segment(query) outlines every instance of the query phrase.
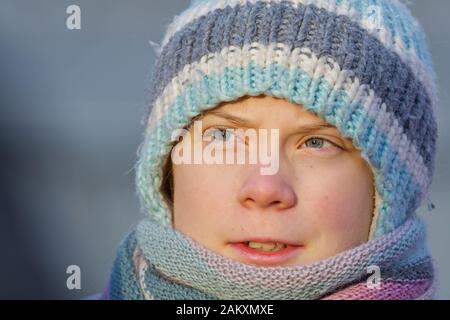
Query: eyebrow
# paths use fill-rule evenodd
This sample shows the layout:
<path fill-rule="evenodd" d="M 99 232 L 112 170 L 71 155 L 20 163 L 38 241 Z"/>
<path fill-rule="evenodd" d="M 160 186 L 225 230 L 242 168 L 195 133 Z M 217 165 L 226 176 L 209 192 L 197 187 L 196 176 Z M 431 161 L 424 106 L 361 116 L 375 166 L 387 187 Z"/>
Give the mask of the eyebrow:
<path fill-rule="evenodd" d="M 248 120 L 234 115 L 228 114 L 228 113 L 217 110 L 211 110 L 205 114 L 205 116 L 209 115 L 213 115 L 227 120 L 234 124 L 242 126 L 249 127 L 251 123 L 252 122 Z"/>
<path fill-rule="evenodd" d="M 246 119 L 217 110 L 211 110 L 204 115 L 213 115 L 227 120 L 234 124 L 246 127 L 250 127 L 252 122 Z M 335 126 L 325 122 L 319 122 L 315 123 L 301 125 L 297 130 L 298 133 L 306 133 L 330 128 L 335 129 L 337 128 Z"/>

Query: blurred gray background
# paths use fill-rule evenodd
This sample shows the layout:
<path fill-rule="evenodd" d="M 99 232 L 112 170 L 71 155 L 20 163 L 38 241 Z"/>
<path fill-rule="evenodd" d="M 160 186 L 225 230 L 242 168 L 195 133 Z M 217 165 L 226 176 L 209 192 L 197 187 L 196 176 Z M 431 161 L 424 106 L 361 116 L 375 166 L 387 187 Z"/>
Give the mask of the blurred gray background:
<path fill-rule="evenodd" d="M 148 88 L 155 54 L 149 41 L 160 43 L 166 27 L 174 16 L 189 5 L 189 1 L 109 0 L 85 1 L 39 0 L 0 0 L 0 271 L 0 299 L 78 299 L 102 290 L 107 280 L 117 246 L 124 235 L 141 216 L 134 188 L 133 166 L 136 160 L 136 151 L 142 137 L 141 119 L 145 112 L 148 99 Z M 450 45 L 450 1 L 446 0 L 408 1 L 410 9 L 424 27 L 440 81 L 439 137 L 436 170 L 431 196 L 436 208 L 429 212 L 424 204 L 420 211 L 428 221 L 429 247 L 438 265 L 440 278 L 439 298 L 450 299 L 450 202 L 450 131 L 444 127 L 449 123 Z M 66 9 L 71 3 L 81 6 L 81 30 L 67 30 L 66 25 Z M 81 290 L 68 290 L 66 286 L 66 267 L 73 264 L 81 267 Z"/>

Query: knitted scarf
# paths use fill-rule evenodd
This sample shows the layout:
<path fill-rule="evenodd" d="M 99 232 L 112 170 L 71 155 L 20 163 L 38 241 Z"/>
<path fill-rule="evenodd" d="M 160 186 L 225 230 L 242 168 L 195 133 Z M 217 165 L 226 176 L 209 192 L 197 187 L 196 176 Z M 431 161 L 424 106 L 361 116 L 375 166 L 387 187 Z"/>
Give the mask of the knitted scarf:
<path fill-rule="evenodd" d="M 102 299 L 280 299 L 284 300 L 293 299 L 432 299 L 434 295 L 434 266 L 425 246 L 425 227 L 421 218 L 414 216 L 391 233 L 371 240 L 366 243 L 321 261 L 310 264 L 293 266 L 259 267 L 245 264 L 220 255 L 210 250 L 178 231 L 147 218 L 139 223 L 120 245 L 108 285 L 103 294 Z M 379 272 L 379 280 L 372 282 L 374 266 Z"/>

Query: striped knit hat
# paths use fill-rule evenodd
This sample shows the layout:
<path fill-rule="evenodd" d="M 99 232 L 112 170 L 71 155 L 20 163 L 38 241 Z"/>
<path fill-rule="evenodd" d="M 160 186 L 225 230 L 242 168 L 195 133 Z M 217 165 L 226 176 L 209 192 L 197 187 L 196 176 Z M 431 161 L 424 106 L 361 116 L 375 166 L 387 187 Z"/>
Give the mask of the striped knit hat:
<path fill-rule="evenodd" d="M 136 165 L 136 184 L 142 210 L 164 224 L 171 224 L 172 216 L 169 207 L 160 191 L 162 180 L 162 167 L 170 153 L 172 132 L 187 125 L 193 117 L 226 101 L 231 101 L 244 96 L 268 95 L 301 105 L 338 129 L 343 136 L 350 139 L 373 170 L 375 179 L 376 203 L 374 214 L 373 236 L 378 236 L 394 230 L 416 211 L 428 194 L 433 175 L 437 133 L 435 110 L 437 99 L 436 77 L 423 30 L 405 6 L 397 1 L 385 0 L 193 0 L 190 7 L 172 20 L 158 50 L 151 87 L 150 112 L 144 119 L 145 130 L 144 139 L 138 150 L 139 159 Z"/>

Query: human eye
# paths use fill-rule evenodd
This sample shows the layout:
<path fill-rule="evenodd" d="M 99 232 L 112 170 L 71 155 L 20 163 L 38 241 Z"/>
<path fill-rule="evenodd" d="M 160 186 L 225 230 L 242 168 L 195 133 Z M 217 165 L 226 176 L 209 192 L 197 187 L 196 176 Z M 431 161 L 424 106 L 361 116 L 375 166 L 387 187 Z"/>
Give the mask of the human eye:
<path fill-rule="evenodd" d="M 338 145 L 334 143 L 327 139 L 320 137 L 312 137 L 308 139 L 301 145 L 301 147 L 305 146 L 309 149 L 313 149 L 314 151 L 318 150 L 318 152 L 330 152 L 335 151 L 341 149 Z"/>
<path fill-rule="evenodd" d="M 212 128 L 207 128 L 209 129 L 205 130 L 204 137 L 205 139 L 206 137 L 207 141 L 215 142 L 221 142 L 221 143 L 233 141 L 231 140 L 236 137 L 235 136 L 233 130 L 234 129 L 228 128 L 214 127 Z"/>

